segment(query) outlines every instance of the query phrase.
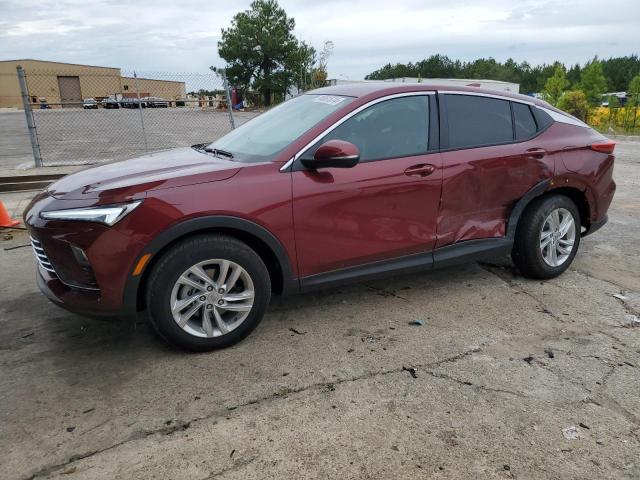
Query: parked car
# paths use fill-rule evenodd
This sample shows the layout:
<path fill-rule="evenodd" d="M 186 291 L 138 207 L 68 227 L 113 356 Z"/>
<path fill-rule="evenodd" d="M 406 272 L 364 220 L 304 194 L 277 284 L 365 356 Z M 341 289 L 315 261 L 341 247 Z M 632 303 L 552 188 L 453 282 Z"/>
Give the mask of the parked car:
<path fill-rule="evenodd" d="M 143 102 L 143 105 L 149 108 L 169 108 L 169 101 L 159 97 L 145 97 L 140 100 Z"/>
<path fill-rule="evenodd" d="M 108 109 L 119 109 L 120 107 L 119 101 L 113 98 L 107 98 L 102 101 L 102 104 L 103 108 Z"/>
<path fill-rule="evenodd" d="M 572 116 L 532 97 L 460 87 L 367 84 L 325 87 L 294 98 L 249 121 L 213 143 L 177 149 L 85 169 L 57 181 L 32 201 L 24 214 L 39 267 L 36 281 L 46 296 L 59 305 L 84 314 L 123 315 L 145 309 L 160 337 L 189 350 L 206 350 L 228 346 L 241 340 L 259 324 L 273 294 L 285 295 L 394 273 L 414 271 L 509 254 L 522 274 L 535 279 L 554 278 L 570 267 L 583 237 L 604 225 L 616 186 L 612 178 L 615 144 Z"/>
<path fill-rule="evenodd" d="M 123 108 L 127 108 L 138 109 L 139 107 L 139 102 L 142 109 L 143 107 L 144 109 L 145 105 L 144 103 L 139 101 L 138 98 L 130 98 L 126 97 L 128 98 L 122 98 L 120 101 L 120 106 Z"/>
<path fill-rule="evenodd" d="M 98 109 L 98 102 L 93 98 L 87 98 L 83 100 L 83 109 Z"/>

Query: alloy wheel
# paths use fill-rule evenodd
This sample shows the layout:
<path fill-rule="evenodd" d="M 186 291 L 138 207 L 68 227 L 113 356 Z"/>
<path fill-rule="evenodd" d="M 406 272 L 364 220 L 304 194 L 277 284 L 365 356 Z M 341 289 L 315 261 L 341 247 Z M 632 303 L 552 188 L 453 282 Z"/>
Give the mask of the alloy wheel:
<path fill-rule="evenodd" d="M 570 211 L 564 208 L 558 208 L 551 211 L 543 223 L 540 235 L 539 247 L 544 261 L 548 265 L 552 267 L 557 267 L 565 263 L 570 256 L 574 247 L 576 236 L 576 227 L 574 218 Z"/>
<path fill-rule="evenodd" d="M 246 270 L 236 263 L 225 259 L 212 259 L 197 263 L 183 272 L 176 281 L 172 290 L 170 301 L 171 312 L 177 325 L 191 335 L 208 338 L 222 336 L 239 327 L 248 316 L 253 306 L 255 295 L 254 283 Z"/>

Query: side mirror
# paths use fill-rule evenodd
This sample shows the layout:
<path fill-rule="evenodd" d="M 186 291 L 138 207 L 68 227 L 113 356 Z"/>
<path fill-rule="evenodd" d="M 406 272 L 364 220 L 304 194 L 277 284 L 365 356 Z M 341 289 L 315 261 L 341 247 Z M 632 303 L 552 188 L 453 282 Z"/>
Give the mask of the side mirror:
<path fill-rule="evenodd" d="M 355 166 L 359 161 L 360 157 L 358 148 L 353 144 L 349 142 L 341 140 L 329 140 L 321 145 L 315 152 L 313 159 L 301 159 L 301 163 L 307 168 L 315 170 L 322 168 L 327 168 L 331 167 L 338 168 L 350 168 Z"/>

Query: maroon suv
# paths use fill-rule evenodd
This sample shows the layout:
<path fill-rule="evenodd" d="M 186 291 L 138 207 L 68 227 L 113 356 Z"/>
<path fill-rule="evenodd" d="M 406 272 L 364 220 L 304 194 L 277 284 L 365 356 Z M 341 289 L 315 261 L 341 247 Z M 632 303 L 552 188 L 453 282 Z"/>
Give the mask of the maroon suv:
<path fill-rule="evenodd" d="M 91 314 L 130 314 L 145 308 L 157 332 L 168 341 L 194 351 L 229 346 L 252 332 L 264 314 L 272 294 L 289 294 L 395 272 L 408 272 L 510 253 L 523 276 L 542 279 L 556 277 L 569 266 L 577 252 L 581 237 L 602 227 L 616 187 L 612 179 L 614 144 L 575 118 L 531 97 L 466 88 L 372 83 L 319 89 L 285 102 L 211 143 L 176 149 L 86 169 L 58 181 L 34 199 L 25 214 L 39 268 L 38 285 L 50 300 L 71 310 Z"/>

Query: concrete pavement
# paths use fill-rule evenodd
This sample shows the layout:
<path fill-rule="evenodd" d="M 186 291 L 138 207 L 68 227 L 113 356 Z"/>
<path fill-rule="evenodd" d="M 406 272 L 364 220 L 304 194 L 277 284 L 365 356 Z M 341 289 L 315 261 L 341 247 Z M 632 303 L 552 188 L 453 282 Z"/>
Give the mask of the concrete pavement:
<path fill-rule="evenodd" d="M 615 175 L 619 188 L 610 212 L 610 223 L 594 235 L 584 239 L 574 265 L 560 278 L 546 282 L 524 280 L 506 260 L 398 277 L 273 301 L 263 323 L 241 344 L 222 351 L 196 355 L 173 350 L 154 337 L 143 316 L 135 323 L 84 319 L 53 306 L 36 290 L 34 261 L 29 248 L 3 249 L 26 244 L 26 234 L 17 231 L 12 240 L 0 243 L 0 423 L 0 478 L 128 479 L 399 478 L 469 479 L 474 478 L 629 478 L 640 478 L 640 399 L 637 392 L 640 381 L 640 213 L 640 144 L 620 143 Z M 419 318 L 424 326 L 408 325 Z"/>

